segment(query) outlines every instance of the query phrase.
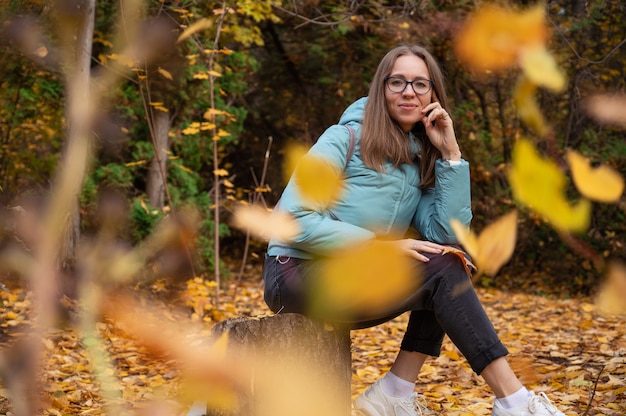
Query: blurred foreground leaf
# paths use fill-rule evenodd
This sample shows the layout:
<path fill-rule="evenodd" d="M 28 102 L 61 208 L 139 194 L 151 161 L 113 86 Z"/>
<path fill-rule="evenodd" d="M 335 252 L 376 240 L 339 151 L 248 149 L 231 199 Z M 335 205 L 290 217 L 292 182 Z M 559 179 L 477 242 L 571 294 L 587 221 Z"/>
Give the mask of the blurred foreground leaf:
<path fill-rule="evenodd" d="M 301 158 L 295 171 L 295 180 L 300 194 L 303 199 L 312 203 L 324 206 L 330 205 L 339 197 L 342 190 L 341 183 L 341 178 L 342 172 L 334 166 L 324 159 L 313 155 L 308 154 Z"/>
<path fill-rule="evenodd" d="M 344 249 L 334 257 L 325 259 L 314 289 L 314 311 L 323 315 L 364 318 L 371 314 L 380 316 L 381 311 L 386 311 L 392 309 L 409 294 L 421 285 L 421 280 L 412 264 L 413 260 L 405 254 L 394 243 L 379 241 L 371 241 Z"/>
<path fill-rule="evenodd" d="M 548 159 L 542 158 L 531 142 L 525 139 L 521 139 L 515 144 L 512 157 L 513 163 L 508 175 L 513 193 L 516 200 L 532 209 L 554 226 L 557 230 L 566 231 L 582 232 L 587 228 L 590 220 L 591 204 L 589 200 L 581 199 L 575 206 L 571 206 L 565 195 L 566 177 L 556 164 Z"/>
<path fill-rule="evenodd" d="M 603 165 L 593 168 L 590 164 L 589 160 L 576 151 L 570 150 L 566 156 L 571 169 L 574 182 L 578 190 L 586 197 L 593 200 L 607 203 L 619 201 L 624 189 L 624 180 L 619 173 L 607 165 Z"/>
<path fill-rule="evenodd" d="M 618 262 L 614 262 L 610 264 L 606 278 L 601 286 L 598 294 L 595 299 L 596 305 L 601 313 L 613 315 L 622 315 L 626 316 L 626 266 L 622 263 Z"/>
<path fill-rule="evenodd" d="M 514 251 L 517 233 L 517 211 L 514 210 L 488 225 L 478 236 L 470 230 L 469 230 L 457 220 L 451 220 L 451 224 L 457 238 L 472 258 L 478 269 L 477 274 L 484 273 L 490 276 L 495 275 L 498 271 L 511 257 Z"/>
<path fill-rule="evenodd" d="M 258 205 L 240 205 L 235 209 L 233 226 L 248 231 L 253 235 L 264 240 L 268 240 L 270 238 L 274 238 L 280 241 L 291 241 L 299 232 L 299 227 L 292 217 L 287 214 L 277 211 L 273 213 L 270 211 Z"/>
<path fill-rule="evenodd" d="M 499 6 L 489 5 L 481 7 L 468 19 L 455 38 L 455 50 L 458 57 L 469 66 L 477 70 L 503 70 L 518 64 L 521 54 L 524 50 L 545 44 L 548 33 L 545 18 L 545 9 L 543 4 L 539 4 L 525 11 L 516 11 Z"/>

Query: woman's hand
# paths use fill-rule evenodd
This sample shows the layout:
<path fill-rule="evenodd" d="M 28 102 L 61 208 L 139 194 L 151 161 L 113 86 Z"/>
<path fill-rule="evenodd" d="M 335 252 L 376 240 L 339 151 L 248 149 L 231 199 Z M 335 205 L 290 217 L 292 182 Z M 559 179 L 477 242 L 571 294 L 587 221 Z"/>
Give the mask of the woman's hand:
<path fill-rule="evenodd" d="M 456 161 L 460 160 L 461 155 L 454 131 L 452 119 L 437 100 L 423 107 L 422 112 L 425 114 L 430 113 L 422 119 L 427 134 L 431 143 L 441 152 L 443 160 L 451 160 Z"/>
<path fill-rule="evenodd" d="M 444 246 L 431 242 L 427 241 L 412 239 L 404 239 L 400 240 L 396 240 L 395 243 L 408 255 L 420 261 L 424 262 L 428 262 L 430 259 L 426 256 L 420 253 L 440 254 L 444 250 Z"/>

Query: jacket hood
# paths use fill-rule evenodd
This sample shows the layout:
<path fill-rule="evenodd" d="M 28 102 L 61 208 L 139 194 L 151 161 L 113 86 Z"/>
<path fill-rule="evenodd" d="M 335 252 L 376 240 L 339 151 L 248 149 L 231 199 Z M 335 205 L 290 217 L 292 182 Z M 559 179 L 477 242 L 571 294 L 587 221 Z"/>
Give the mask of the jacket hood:
<path fill-rule="evenodd" d="M 352 122 L 362 123 L 364 115 L 365 105 L 367 101 L 367 97 L 362 97 L 353 103 L 345 110 L 340 119 L 338 124 L 343 125 L 348 124 Z"/>

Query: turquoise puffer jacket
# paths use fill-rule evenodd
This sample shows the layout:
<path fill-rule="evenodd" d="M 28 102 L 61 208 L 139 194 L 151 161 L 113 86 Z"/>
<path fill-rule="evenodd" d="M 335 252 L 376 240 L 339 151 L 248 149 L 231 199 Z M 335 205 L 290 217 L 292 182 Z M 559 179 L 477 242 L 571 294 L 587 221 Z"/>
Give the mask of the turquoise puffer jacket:
<path fill-rule="evenodd" d="M 345 167 L 350 144 L 350 135 L 345 125 L 349 125 L 355 130 L 356 138 L 352 156 L 344 172 L 344 189 L 339 200 L 328 206 L 315 206 L 300 199 L 294 177 L 290 179 L 275 210 L 291 214 L 296 220 L 300 229 L 299 235 L 288 243 L 270 239 L 267 254 L 271 256 L 282 256 L 308 259 L 320 255 L 332 255 L 337 248 L 375 238 L 389 239 L 402 238 L 411 226 L 418 231 L 422 239 L 445 244 L 455 243 L 456 239 L 449 223 L 452 217 L 469 226 L 472 217 L 471 206 L 469 164 L 463 160 L 461 164 L 450 166 L 440 160 L 435 164 L 436 180 L 434 189 L 422 190 L 419 186 L 419 170 L 416 164 L 404 164 L 396 168 L 388 162 L 385 172 L 379 172 L 364 165 L 360 155 L 360 144 L 361 126 L 366 98 L 364 97 L 349 106 L 341 117 L 339 124 L 329 127 L 309 150 L 309 154 L 324 158 L 341 170 Z M 416 152 L 420 149 L 412 135 L 409 139 Z"/>

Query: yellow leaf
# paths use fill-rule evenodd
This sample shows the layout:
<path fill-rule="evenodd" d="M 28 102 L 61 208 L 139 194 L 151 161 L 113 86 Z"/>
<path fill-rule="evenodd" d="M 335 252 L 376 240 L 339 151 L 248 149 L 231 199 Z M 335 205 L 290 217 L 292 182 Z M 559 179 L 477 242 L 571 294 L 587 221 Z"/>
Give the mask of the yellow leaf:
<path fill-rule="evenodd" d="M 523 122 L 541 136 L 544 136 L 548 130 L 541 111 L 536 102 L 534 94 L 536 90 L 537 86 L 525 77 L 521 76 L 517 84 L 513 93 L 513 98 L 519 115 Z"/>
<path fill-rule="evenodd" d="M 191 127 L 191 126 L 182 130 L 183 135 L 193 135 L 199 133 L 200 129 L 199 129 L 196 127 Z"/>
<path fill-rule="evenodd" d="M 549 222 L 556 229 L 562 231 L 566 230 L 578 232 L 582 232 L 588 227 L 591 209 L 591 201 L 584 199 L 580 200 L 577 205 L 571 207 L 565 196 L 566 179 L 564 175 L 555 163 L 540 156 L 531 142 L 525 139 L 520 139 L 514 146 L 512 159 L 513 163 L 508 175 L 514 198 L 521 203 L 529 207 Z"/>
<path fill-rule="evenodd" d="M 286 151 L 285 156 L 283 168 L 283 178 L 286 183 L 288 181 L 295 170 L 299 162 L 304 156 L 307 152 L 307 148 L 301 144 L 295 143 L 288 146 Z"/>
<path fill-rule="evenodd" d="M 253 235 L 258 237 L 266 241 L 273 238 L 279 241 L 287 242 L 292 240 L 299 232 L 299 227 L 293 218 L 287 214 L 277 211 L 273 213 L 262 207 L 256 205 L 248 206 L 240 205 L 235 209 L 233 219 L 234 219 L 233 226 L 240 229 L 248 231 Z"/>
<path fill-rule="evenodd" d="M 521 54 L 521 67 L 527 78 L 535 84 L 557 92 L 562 91 L 565 86 L 565 76 L 559 68 L 554 58 L 546 49 L 544 45 L 540 44 L 529 48 L 525 48 Z"/>
<path fill-rule="evenodd" d="M 210 28 L 212 25 L 212 21 L 208 19 L 204 18 L 195 22 L 190 26 L 178 37 L 177 42 L 180 42 L 186 39 L 195 33 Z"/>
<path fill-rule="evenodd" d="M 224 358 L 227 354 L 229 339 L 229 335 L 228 331 L 224 331 L 212 345 L 211 348 L 211 352 L 214 353 L 217 358 Z"/>
<path fill-rule="evenodd" d="M 213 171 L 214 175 L 219 176 L 226 176 L 228 175 L 228 171 L 224 169 L 216 169 Z"/>
<path fill-rule="evenodd" d="M 127 167 L 131 167 L 139 165 L 146 164 L 147 162 L 147 160 L 138 160 L 140 161 L 130 162 L 126 163 L 125 166 Z"/>
<path fill-rule="evenodd" d="M 223 110 L 219 110 L 214 108 L 210 108 L 204 113 L 203 117 L 206 119 L 208 119 L 215 115 L 226 115 L 226 116 L 230 115 L 229 113 Z"/>
<path fill-rule="evenodd" d="M 478 237 L 457 220 L 451 220 L 451 225 L 458 240 L 472 258 L 474 263 L 479 271 L 491 276 L 495 275 L 498 271 L 511 257 L 514 251 L 517 231 L 517 211 L 513 210 L 487 226 Z"/>
<path fill-rule="evenodd" d="M 544 44 L 547 38 L 548 32 L 545 20 L 545 5 L 539 4 L 525 11 L 520 12 L 493 5 L 482 6 L 467 20 L 455 38 L 455 51 L 459 59 L 475 69 L 482 70 L 502 70 L 517 65 L 522 49 Z"/>
<path fill-rule="evenodd" d="M 169 80 L 173 80 L 173 78 L 170 72 L 160 67 L 158 69 L 159 74 L 160 74 L 165 78 Z"/>
<path fill-rule="evenodd" d="M 296 184 L 300 194 L 303 199 L 316 204 L 329 205 L 338 198 L 342 190 L 342 185 L 341 180 L 342 176 L 342 172 L 324 159 L 313 155 L 307 154 L 300 160 L 294 174 Z"/>
<path fill-rule="evenodd" d="M 624 181 L 621 175 L 616 171 L 607 165 L 602 165 L 596 168 L 592 168 L 588 160 L 578 152 L 569 149 L 566 155 L 567 160 L 571 169 L 574 182 L 578 190 L 586 197 L 599 202 L 615 202 L 619 200 L 624 190 Z"/>
<path fill-rule="evenodd" d="M 339 251 L 336 256 L 324 260 L 318 279 L 313 282 L 313 313 L 317 315 L 338 317 L 339 321 L 343 318 L 348 319 L 366 319 L 373 316 L 380 316 L 394 307 L 413 292 L 421 283 L 421 278 L 412 264 L 412 259 L 400 250 L 395 244 L 375 240 L 355 245 Z"/>

